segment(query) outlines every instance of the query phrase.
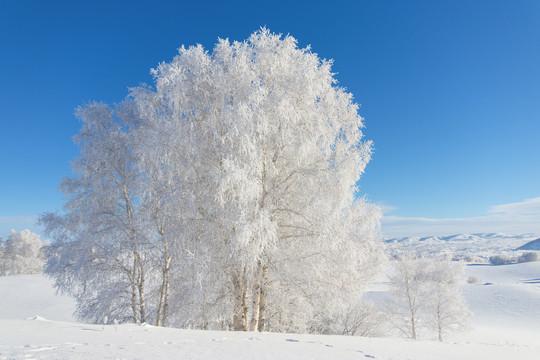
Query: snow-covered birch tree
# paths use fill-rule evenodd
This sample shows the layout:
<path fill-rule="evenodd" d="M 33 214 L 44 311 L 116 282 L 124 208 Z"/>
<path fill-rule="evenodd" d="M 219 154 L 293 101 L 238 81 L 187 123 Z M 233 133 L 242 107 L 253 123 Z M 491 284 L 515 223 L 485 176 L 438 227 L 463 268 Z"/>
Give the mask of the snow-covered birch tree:
<path fill-rule="evenodd" d="M 394 317 L 394 324 L 405 336 L 415 339 L 419 337 L 419 331 L 423 329 L 434 330 L 440 342 L 445 336 L 453 331 L 464 329 L 468 326 L 470 315 L 459 287 L 459 280 L 463 271 L 461 263 L 434 258 L 411 258 L 403 257 L 392 261 L 395 271 L 389 276 L 392 286 L 393 300 L 391 307 Z"/>
<path fill-rule="evenodd" d="M 351 94 L 338 85 L 331 70 L 332 61 L 322 60 L 308 48 L 299 48 L 294 37 L 277 35 L 263 28 L 242 42 L 219 41 L 211 53 L 199 45 L 181 49 L 173 60 L 154 69 L 155 87 L 142 86 L 132 89 L 128 100 L 114 109 L 102 104 L 91 104 L 78 111 L 84 125 L 80 135 L 81 157 L 74 162 L 75 175 L 61 185 L 68 198 L 63 215 L 45 214 L 41 220 L 58 240 L 51 249 L 47 272 L 56 278 L 60 289 L 75 288 L 82 314 L 105 315 L 110 319 L 118 318 L 110 309 L 124 310 L 123 318 L 138 322 L 150 319 L 158 325 L 260 331 L 327 331 L 320 325 L 358 300 L 364 283 L 373 275 L 382 258 L 378 208 L 368 203 L 361 195 L 357 184 L 371 156 L 371 143 L 362 137 L 363 121 Z M 96 311 L 86 309 L 92 303 Z"/>
<path fill-rule="evenodd" d="M 199 244 L 209 251 L 212 264 L 204 264 L 227 274 L 229 284 L 214 284 L 214 295 L 232 304 L 231 326 L 238 330 L 265 330 L 268 324 L 279 330 L 309 330 L 309 322 L 331 310 L 324 298 L 355 296 L 380 259 L 378 239 L 378 210 L 357 195 L 357 183 L 371 155 L 371 143 L 363 140 L 362 121 L 351 95 L 337 85 L 331 70 L 331 62 L 322 60 L 308 48 L 299 50 L 295 38 L 276 35 L 263 28 L 244 42 L 219 41 L 211 54 L 199 46 L 180 49 L 180 54 L 169 63 L 162 63 L 154 72 L 157 89 L 137 88 L 132 93 L 135 103 L 139 104 L 144 136 L 140 144 L 146 140 L 155 151 L 157 163 L 174 167 L 178 172 L 177 180 L 182 188 L 188 184 L 196 211 L 192 215 L 204 228 Z"/>
<path fill-rule="evenodd" d="M 393 301 L 391 305 L 391 310 L 394 316 L 394 325 L 406 336 L 412 339 L 416 339 L 419 335 L 419 330 L 422 326 L 422 312 L 428 297 L 428 290 L 426 287 L 426 270 L 429 264 L 427 260 L 422 258 L 418 259 L 403 257 L 393 261 L 394 268 L 389 277 L 391 284 L 391 289 L 393 297 Z"/>
<path fill-rule="evenodd" d="M 44 272 L 54 278 L 59 289 L 74 295 L 77 300 L 77 315 L 81 319 L 98 323 L 105 316 L 112 320 L 116 318 L 122 321 L 146 322 L 144 245 L 138 212 L 138 205 L 140 194 L 137 171 L 127 141 L 127 124 L 123 123 L 112 108 L 105 104 L 93 103 L 77 109 L 77 115 L 84 125 L 74 141 L 79 145 L 81 154 L 72 164 L 74 176 L 65 178 L 60 187 L 68 199 L 64 207 L 64 213 L 60 215 L 52 213 L 44 214 L 40 220 L 47 232 L 58 240 L 49 249 L 50 256 Z"/>
<path fill-rule="evenodd" d="M 427 324 L 437 333 L 438 340 L 442 341 L 447 334 L 457 331 L 466 329 L 470 323 L 470 314 L 460 289 L 460 278 L 463 274 L 463 264 L 446 260 L 433 260 L 429 265 L 427 273 L 427 284 L 429 291 L 426 301 L 426 311 L 428 318 Z"/>

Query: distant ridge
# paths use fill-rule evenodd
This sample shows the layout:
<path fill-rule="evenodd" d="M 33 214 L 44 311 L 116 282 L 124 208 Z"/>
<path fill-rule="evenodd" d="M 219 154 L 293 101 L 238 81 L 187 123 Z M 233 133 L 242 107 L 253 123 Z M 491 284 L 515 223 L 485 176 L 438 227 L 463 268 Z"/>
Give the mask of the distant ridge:
<path fill-rule="evenodd" d="M 521 239 L 528 240 L 532 238 L 538 237 L 538 234 L 527 233 L 525 234 L 518 234 L 496 233 L 475 233 L 473 234 L 457 234 L 445 236 L 427 236 L 421 237 L 417 236 L 409 237 L 401 237 L 389 238 L 385 239 L 385 242 L 390 243 L 400 242 L 423 241 L 468 241 L 473 240 L 471 241 L 482 239 L 480 240 L 497 239 Z"/>
<path fill-rule="evenodd" d="M 540 250 L 540 238 L 533 240 L 527 243 L 516 249 L 517 250 Z"/>
<path fill-rule="evenodd" d="M 413 254 L 419 256 L 442 255 L 452 257 L 458 259 L 469 259 L 470 262 L 487 262 L 491 256 L 505 256 L 509 258 L 517 257 L 521 255 L 514 252 L 524 250 L 536 250 L 540 251 L 540 241 L 539 234 L 528 233 L 524 234 L 490 233 L 477 233 L 473 234 L 457 234 L 448 236 L 408 237 L 385 239 L 388 254 L 392 256 L 400 254 Z"/>

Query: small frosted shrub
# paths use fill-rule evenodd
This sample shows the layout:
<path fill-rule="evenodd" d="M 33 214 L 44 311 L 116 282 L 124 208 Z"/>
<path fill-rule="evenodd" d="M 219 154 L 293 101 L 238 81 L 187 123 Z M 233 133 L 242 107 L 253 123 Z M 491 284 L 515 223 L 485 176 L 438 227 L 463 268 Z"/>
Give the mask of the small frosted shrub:
<path fill-rule="evenodd" d="M 478 255 L 457 255 L 453 257 L 452 261 L 463 261 L 467 263 L 482 264 L 487 263 L 487 261 L 485 258 L 477 256 Z"/>
<path fill-rule="evenodd" d="M 494 255 L 496 256 L 491 256 L 489 259 L 489 263 L 493 265 L 501 265 L 508 264 L 514 262 L 512 258 L 507 256 L 501 255 Z"/>
<path fill-rule="evenodd" d="M 517 258 L 518 263 L 532 262 L 536 261 L 540 261 L 540 254 L 537 252 L 526 252 Z"/>

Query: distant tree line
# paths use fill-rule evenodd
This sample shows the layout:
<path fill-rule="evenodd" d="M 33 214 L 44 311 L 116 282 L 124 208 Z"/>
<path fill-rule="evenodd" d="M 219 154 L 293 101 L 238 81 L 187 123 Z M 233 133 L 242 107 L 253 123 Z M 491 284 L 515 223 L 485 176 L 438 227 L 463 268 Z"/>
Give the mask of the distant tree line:
<path fill-rule="evenodd" d="M 44 261 L 44 257 L 43 246 L 47 244 L 41 242 L 39 235 L 33 233 L 28 230 L 24 230 L 18 233 L 14 230 L 11 230 L 10 234 L 4 242 L 0 237 L 0 276 L 26 274 L 42 273 Z"/>

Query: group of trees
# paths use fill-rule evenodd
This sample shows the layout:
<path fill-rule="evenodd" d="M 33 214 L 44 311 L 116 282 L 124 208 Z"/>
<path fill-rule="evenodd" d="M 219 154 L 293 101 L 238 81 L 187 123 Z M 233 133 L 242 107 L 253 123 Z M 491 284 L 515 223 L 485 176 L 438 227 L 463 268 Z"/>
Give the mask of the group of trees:
<path fill-rule="evenodd" d="M 144 86 L 133 88 L 125 101 L 115 106 L 93 103 L 77 109 L 83 127 L 75 139 L 81 154 L 73 163 L 73 176 L 62 181 L 61 188 L 67 199 L 62 213 L 44 213 L 40 221 L 55 242 L 49 249 L 45 273 L 54 278 L 57 288 L 76 297 L 78 318 L 89 322 L 118 321 L 205 329 L 210 328 L 259 331 L 342 332 L 345 324 L 334 319 L 352 319 L 345 315 L 358 308 L 364 283 L 374 275 L 383 256 L 379 233 L 379 210 L 359 195 L 357 184 L 371 155 L 371 143 L 363 140 L 362 122 L 351 94 L 335 84 L 330 61 L 324 61 L 308 49 L 298 49 L 296 40 L 261 29 L 244 42 L 219 41 L 211 54 L 200 46 L 181 48 L 177 57 L 153 70 L 155 88 Z"/>
<path fill-rule="evenodd" d="M 415 339 L 419 336 L 419 331 L 426 329 L 434 330 L 440 342 L 449 333 L 464 329 L 469 325 L 470 315 L 459 287 L 463 271 L 461 263 L 442 259 L 411 258 L 403 257 L 392 261 L 393 269 L 390 278 L 393 298 L 389 307 L 392 314 L 392 324 L 406 336 Z"/>
<path fill-rule="evenodd" d="M 39 235 L 33 233 L 28 230 L 24 230 L 18 233 L 14 230 L 11 230 L 10 234 L 5 242 L 0 237 L 0 276 L 24 274 L 32 274 L 41 272 L 44 264 L 44 255 L 42 249 L 45 244 L 41 242 Z"/>

